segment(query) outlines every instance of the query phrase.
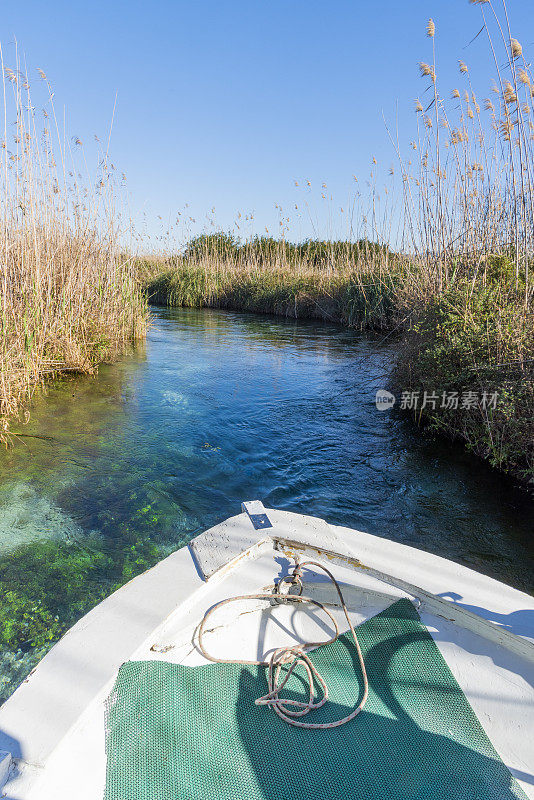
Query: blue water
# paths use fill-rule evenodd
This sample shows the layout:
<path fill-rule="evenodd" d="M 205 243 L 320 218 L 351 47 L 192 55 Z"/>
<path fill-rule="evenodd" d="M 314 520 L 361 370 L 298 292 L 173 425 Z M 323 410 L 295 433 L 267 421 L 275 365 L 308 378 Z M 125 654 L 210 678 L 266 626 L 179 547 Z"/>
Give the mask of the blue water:
<path fill-rule="evenodd" d="M 16 428 L 25 435 L 3 454 L 0 469 L 0 581 L 25 596 L 38 591 L 41 601 L 63 624 L 71 623 L 114 585 L 113 567 L 93 568 L 86 593 L 81 577 L 62 578 L 62 554 L 122 553 L 139 536 L 156 545 L 158 557 L 183 544 L 193 535 L 239 511 L 241 500 L 261 498 L 265 505 L 314 515 L 440 554 L 527 591 L 532 591 L 534 508 L 528 496 L 458 447 L 423 436 L 410 420 L 375 409 L 374 392 L 386 383 L 396 344 L 332 326 L 216 311 L 157 310 L 145 346 L 114 365 L 101 368 L 97 377 L 60 380 L 35 396 L 30 423 Z M 49 645 L 35 647 L 23 638 L 0 649 L 0 697 L 7 695 Z M 58 567 L 50 573 L 50 550 L 40 557 L 43 542 L 58 550 Z M 37 584 L 16 578 L 27 563 Z M 76 592 L 64 599 L 62 583 L 77 581 Z M 38 570 L 47 561 L 42 598 Z"/>

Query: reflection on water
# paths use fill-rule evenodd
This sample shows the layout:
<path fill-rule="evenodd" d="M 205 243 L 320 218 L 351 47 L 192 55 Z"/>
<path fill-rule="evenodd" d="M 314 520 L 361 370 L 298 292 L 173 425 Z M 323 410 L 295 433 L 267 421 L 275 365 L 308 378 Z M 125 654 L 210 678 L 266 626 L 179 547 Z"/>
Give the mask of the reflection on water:
<path fill-rule="evenodd" d="M 0 696 L 6 696 L 60 632 L 109 591 L 203 529 L 239 511 L 241 500 L 259 498 L 268 506 L 299 511 L 410 544 L 456 560 L 525 590 L 531 591 L 533 508 L 528 498 L 456 447 L 424 438 L 409 422 L 375 408 L 374 393 L 384 382 L 394 345 L 331 326 L 212 311 L 158 311 L 145 348 L 117 364 L 102 368 L 97 378 L 63 379 L 36 396 L 31 420 L 12 449 L 4 453 L 0 464 L 0 589 L 7 598 L 0 612 Z"/>

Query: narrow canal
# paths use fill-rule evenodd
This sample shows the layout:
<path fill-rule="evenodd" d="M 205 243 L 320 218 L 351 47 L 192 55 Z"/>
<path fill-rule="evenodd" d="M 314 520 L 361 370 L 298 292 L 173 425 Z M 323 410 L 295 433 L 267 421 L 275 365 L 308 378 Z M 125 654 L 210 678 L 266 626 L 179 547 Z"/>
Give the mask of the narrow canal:
<path fill-rule="evenodd" d="M 241 500 L 260 498 L 266 505 L 310 514 L 440 554 L 522 589 L 532 592 L 534 511 L 531 499 L 457 447 L 422 436 L 411 422 L 375 408 L 375 391 L 384 384 L 396 345 L 332 326 L 213 311 L 157 310 L 146 345 L 113 366 L 102 367 L 97 377 L 62 379 L 35 396 L 30 424 L 13 426 L 23 434 L 0 458 L 0 700 L 5 699 L 63 630 L 117 586 L 214 523 L 239 512 Z"/>

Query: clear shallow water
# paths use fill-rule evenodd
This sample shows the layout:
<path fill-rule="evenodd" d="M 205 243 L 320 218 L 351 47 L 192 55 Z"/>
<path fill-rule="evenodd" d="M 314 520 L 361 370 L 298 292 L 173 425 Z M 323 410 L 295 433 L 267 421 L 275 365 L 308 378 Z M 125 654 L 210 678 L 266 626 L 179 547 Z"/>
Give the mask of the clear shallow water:
<path fill-rule="evenodd" d="M 158 310 L 145 347 L 115 365 L 102 368 L 97 378 L 76 378 L 57 382 L 35 398 L 32 417 L 13 449 L 3 453 L 0 464 L 0 592 L 13 591 L 0 617 L 4 633 L 0 648 L 0 698 L 8 695 L 50 645 L 47 630 L 53 638 L 115 586 L 208 527 L 240 511 L 241 500 L 260 498 L 266 505 L 315 515 L 437 553 L 530 592 L 533 587 L 534 504 L 526 495 L 454 446 L 425 437 L 408 421 L 375 409 L 374 391 L 384 384 L 395 346 L 332 326 L 213 311 Z M 15 635 L 8 625 L 15 619 Z"/>

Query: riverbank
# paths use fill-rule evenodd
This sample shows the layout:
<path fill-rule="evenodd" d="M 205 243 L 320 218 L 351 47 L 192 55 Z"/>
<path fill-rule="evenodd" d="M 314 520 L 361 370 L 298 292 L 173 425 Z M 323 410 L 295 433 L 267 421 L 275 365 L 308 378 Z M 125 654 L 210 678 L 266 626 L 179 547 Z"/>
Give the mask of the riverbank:
<path fill-rule="evenodd" d="M 531 303 L 525 303 L 525 275 L 514 281 L 514 263 L 505 256 L 488 257 L 481 267 L 458 267 L 446 281 L 437 280 L 431 268 L 371 245 L 351 253 L 337 242 L 337 256 L 329 243 L 309 243 L 310 251 L 327 253 L 321 259 L 305 257 L 287 259 L 287 242 L 277 248 L 269 241 L 270 260 L 265 257 L 266 244 L 260 240 L 240 248 L 231 242 L 223 251 L 224 235 L 214 241 L 194 241 L 185 255 L 157 262 L 144 261 L 137 265 L 151 303 L 173 307 L 210 307 L 266 313 L 298 319 L 315 318 L 359 329 L 374 329 L 399 337 L 401 344 L 389 383 L 401 409 L 446 437 L 463 441 L 468 450 L 525 484 L 534 481 L 534 315 Z"/>
<path fill-rule="evenodd" d="M 130 262 L 120 258 L 106 242 L 85 240 L 69 233 L 60 241 L 46 232 L 36 241 L 31 241 L 31 254 L 20 250 L 27 246 L 28 232 L 18 230 L 9 234 L 10 245 L 8 258 L 0 288 L 1 323 L 0 328 L 0 358 L 2 366 L 0 389 L 0 438 L 9 435 L 10 422 L 15 416 L 25 420 L 28 401 L 37 385 L 61 373 L 92 373 L 98 364 L 112 361 L 134 341 L 146 335 L 147 303 L 138 290 Z M 53 242 L 55 246 L 53 257 L 44 259 Z M 25 242 L 18 251 L 17 245 L 23 238 Z"/>
<path fill-rule="evenodd" d="M 150 302 L 163 306 L 197 308 L 206 307 L 271 314 L 297 319 L 319 319 L 359 329 L 389 330 L 401 324 L 409 306 L 415 303 L 422 304 L 431 291 L 432 277 L 413 260 L 391 252 L 385 247 L 364 240 L 354 243 L 338 241 L 308 241 L 298 245 L 262 236 L 241 244 L 229 233 L 196 236 L 187 246 L 183 254 L 160 259 L 141 259 L 136 263 L 138 275 Z"/>

